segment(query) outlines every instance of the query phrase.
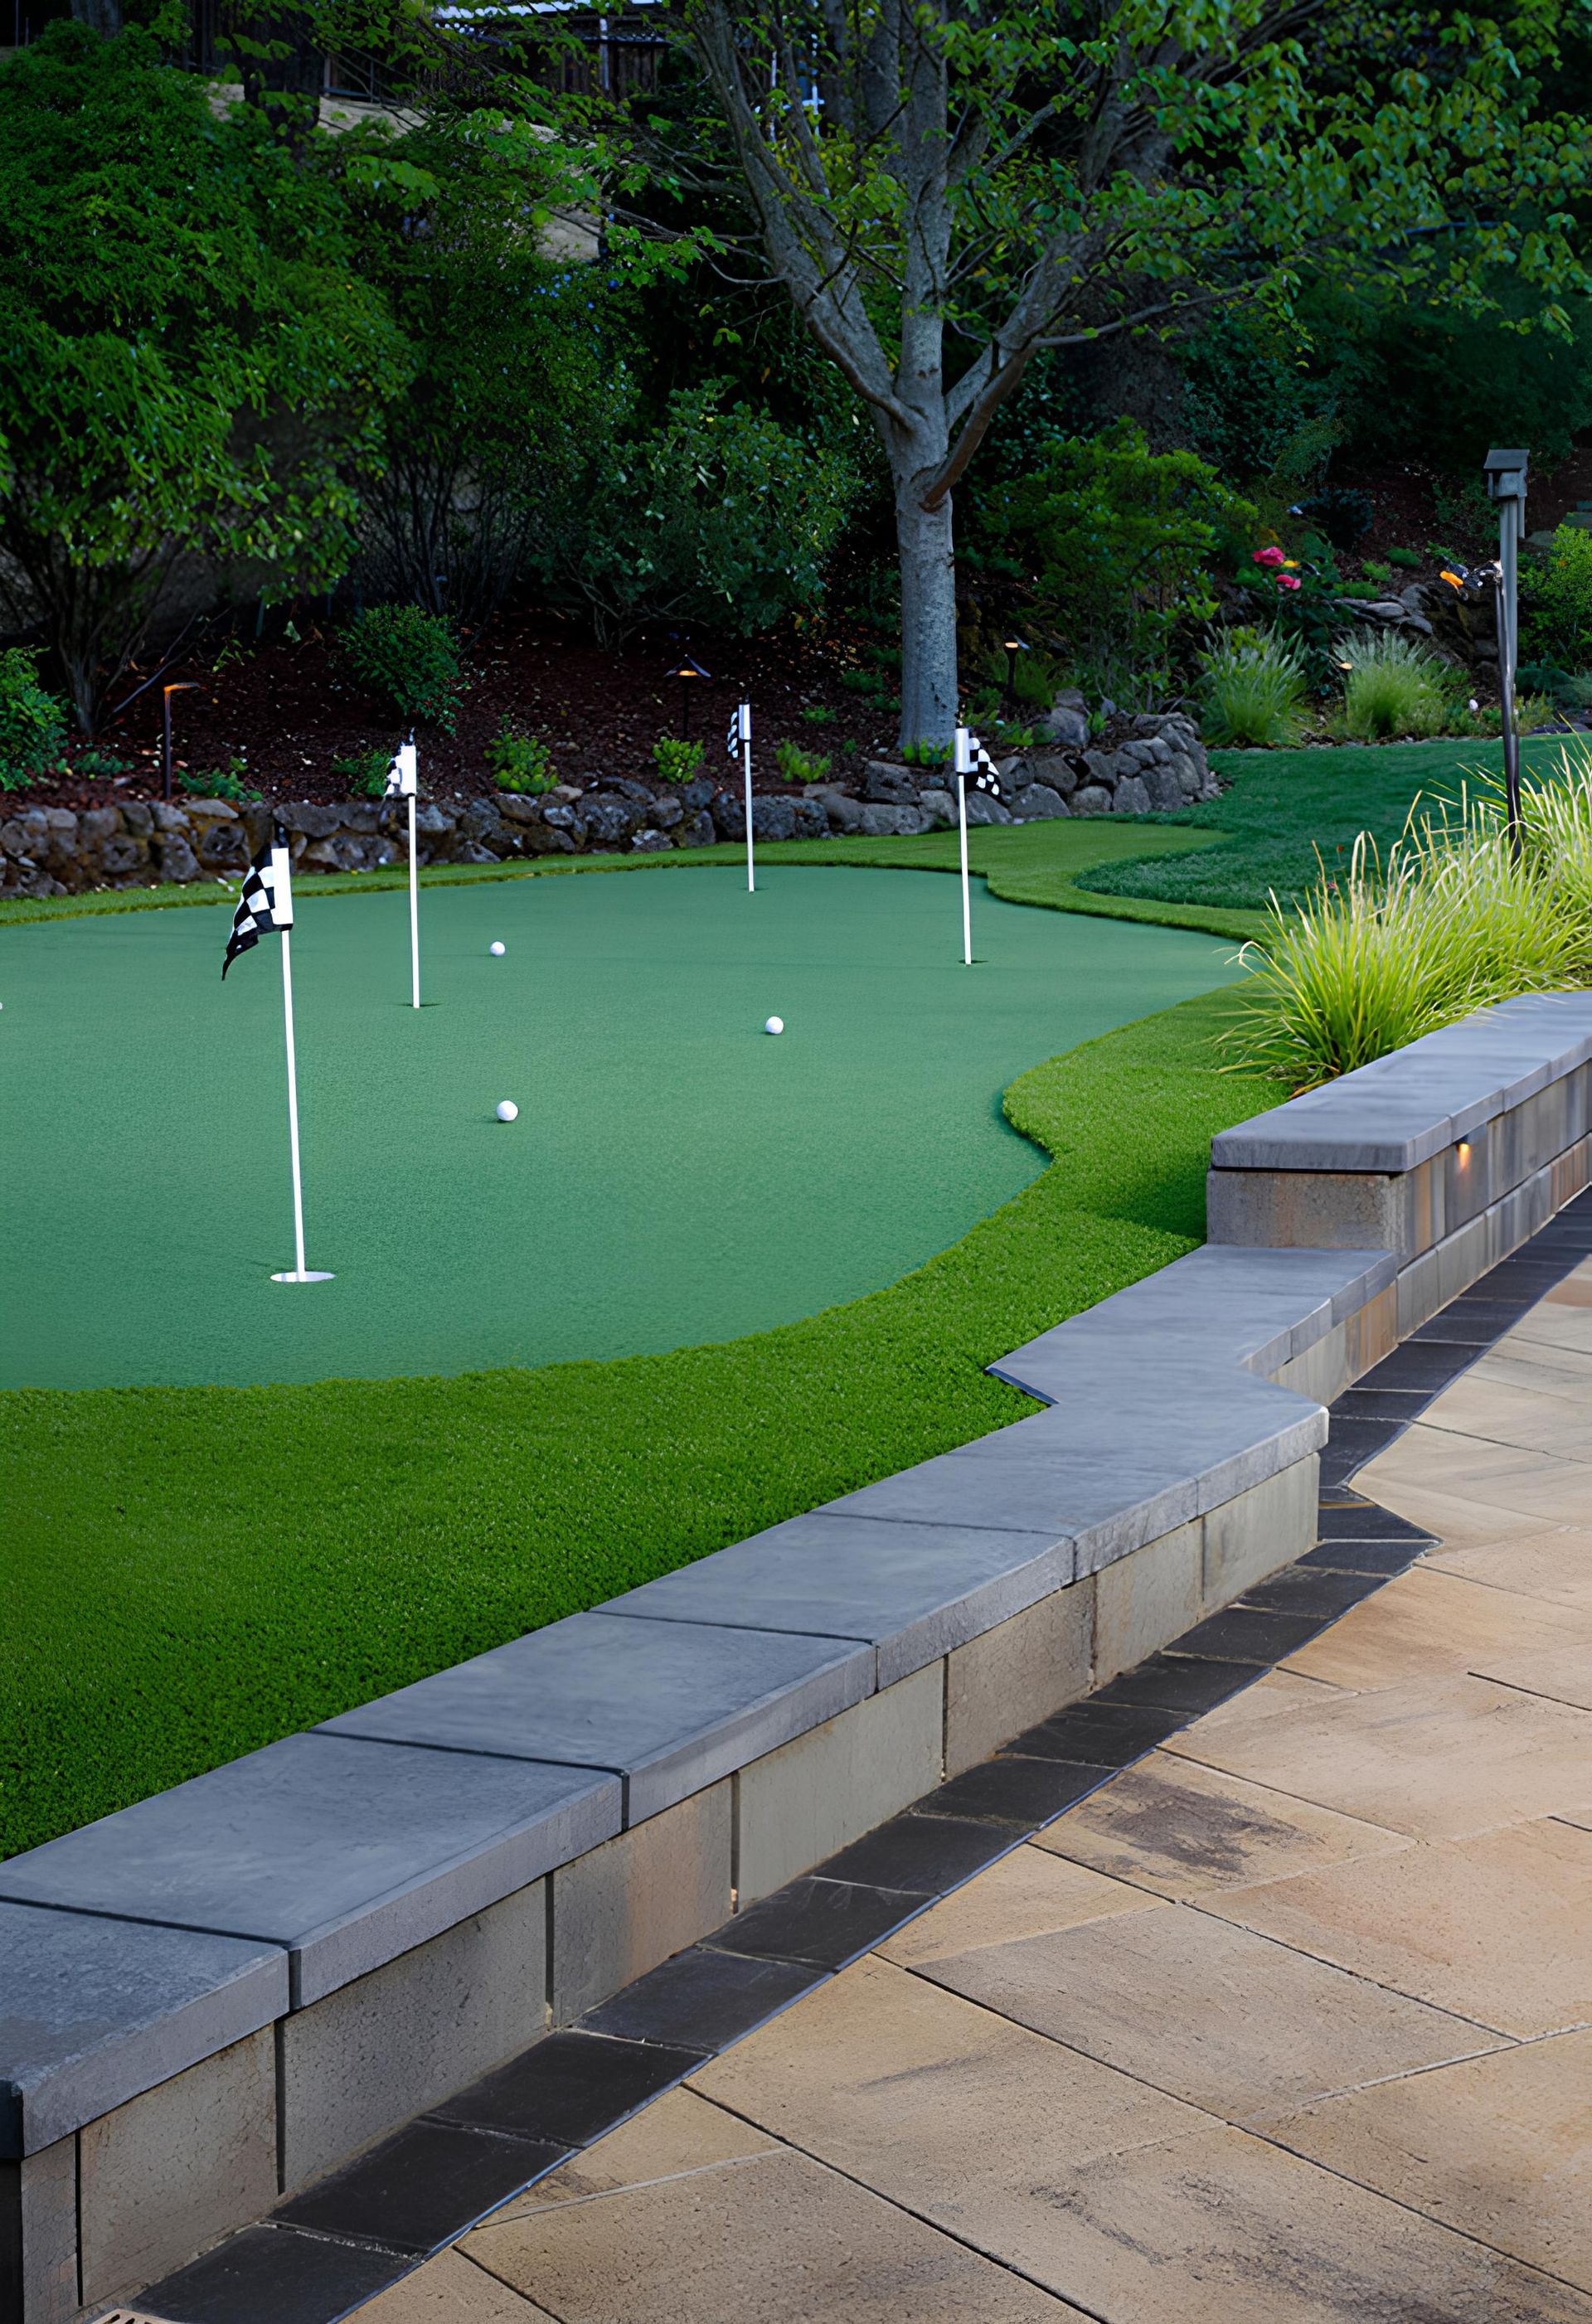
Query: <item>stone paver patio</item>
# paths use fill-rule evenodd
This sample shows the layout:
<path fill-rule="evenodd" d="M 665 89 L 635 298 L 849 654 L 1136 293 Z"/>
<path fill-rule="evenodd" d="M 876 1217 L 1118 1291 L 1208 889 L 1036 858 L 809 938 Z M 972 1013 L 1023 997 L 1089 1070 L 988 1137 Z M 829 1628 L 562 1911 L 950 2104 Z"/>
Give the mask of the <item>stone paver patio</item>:
<path fill-rule="evenodd" d="M 369 2324 L 1031 2324 L 1078 2316 L 1138 2324 L 1592 2324 L 1592 1260 L 1560 1283 L 1358 1477 L 1357 1486 L 1442 1543 L 1245 1692 L 1179 1732 L 956 1893 L 538 2185 L 361 2312 Z"/>

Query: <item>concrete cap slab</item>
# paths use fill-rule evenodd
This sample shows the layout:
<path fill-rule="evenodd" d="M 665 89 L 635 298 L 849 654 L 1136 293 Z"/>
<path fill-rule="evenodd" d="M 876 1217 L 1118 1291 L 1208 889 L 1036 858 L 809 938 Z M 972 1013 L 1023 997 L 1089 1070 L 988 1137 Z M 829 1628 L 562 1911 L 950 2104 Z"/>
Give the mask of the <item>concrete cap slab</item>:
<path fill-rule="evenodd" d="M 705 1621 L 863 1639 L 876 1648 L 876 1685 L 886 1687 L 1072 1582 L 1074 1563 L 1069 1541 L 966 1526 L 923 1524 L 858 1517 L 824 1508 L 784 1523 L 612 1600 L 612 1611 L 655 1619 Z"/>
<path fill-rule="evenodd" d="M 314 1732 L 291 1737 L 0 1864 L 0 1898 L 252 1938 L 282 1946 L 290 1957 L 292 2007 L 301 2007 L 496 1902 L 619 1831 L 621 1793 L 615 1778 L 599 1773 L 445 1751 L 400 1748 Z"/>
<path fill-rule="evenodd" d="M 600 1609 L 571 1617 L 327 1722 L 320 1733 L 485 1752 L 612 1771 L 626 1783 L 626 1821 L 639 1822 L 855 1703 L 873 1689 L 873 1655 L 854 1640 L 692 1624 L 662 1624 Z"/>
<path fill-rule="evenodd" d="M 0 1901 L 0 2158 L 32 2153 L 267 2024 L 289 2007 L 289 1961 L 281 1948 L 256 1941 Z"/>

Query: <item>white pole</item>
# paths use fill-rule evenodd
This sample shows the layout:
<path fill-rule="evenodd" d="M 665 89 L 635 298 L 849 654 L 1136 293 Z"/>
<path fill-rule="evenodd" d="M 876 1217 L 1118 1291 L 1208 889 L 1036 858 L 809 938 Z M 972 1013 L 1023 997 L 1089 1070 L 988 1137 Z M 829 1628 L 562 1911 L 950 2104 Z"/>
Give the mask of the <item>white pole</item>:
<path fill-rule="evenodd" d="M 417 837 L 416 829 L 417 801 L 415 794 L 411 789 L 408 800 L 408 820 L 410 919 L 411 936 L 411 986 L 412 1006 L 416 1010 L 421 1007 L 418 902 Z"/>
<path fill-rule="evenodd" d="M 306 1266 L 293 1011 L 290 964 L 290 936 L 285 927 L 281 934 L 281 951 L 290 1157 L 293 1198 L 295 1248 L 295 1269 L 292 1277 L 281 1278 L 301 1282 L 308 1279 Z"/>
<path fill-rule="evenodd" d="M 962 895 L 964 964 L 972 965 L 971 927 L 971 897 L 965 779 L 968 748 L 967 730 L 959 727 L 955 732 L 955 750 L 960 845 L 960 871 Z"/>
<path fill-rule="evenodd" d="M 740 715 L 743 756 L 748 891 L 755 893 L 752 780 L 751 716 L 750 702 L 741 705 Z"/>

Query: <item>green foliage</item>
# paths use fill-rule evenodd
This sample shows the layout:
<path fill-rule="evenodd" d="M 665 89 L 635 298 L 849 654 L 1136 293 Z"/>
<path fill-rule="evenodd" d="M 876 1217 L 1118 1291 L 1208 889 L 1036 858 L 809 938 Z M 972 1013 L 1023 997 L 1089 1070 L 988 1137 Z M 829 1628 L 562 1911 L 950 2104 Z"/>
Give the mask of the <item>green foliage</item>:
<path fill-rule="evenodd" d="M 1344 701 L 1337 722 L 1343 734 L 1364 742 L 1434 734 L 1446 724 L 1453 702 L 1454 675 L 1436 656 L 1394 630 L 1358 631 L 1335 641 L 1332 658 L 1344 677 Z"/>
<path fill-rule="evenodd" d="M 1033 475 L 1007 487 L 990 522 L 1034 572 L 1033 600 L 1036 620 L 1068 644 L 1075 659 L 1103 669 L 1124 662 L 1140 669 L 1164 661 L 1176 623 L 1208 617 L 1216 609 L 1206 568 L 1217 549 L 1253 524 L 1256 512 L 1227 489 L 1210 468 L 1191 452 L 1152 453 L 1138 425 L 1123 420 L 1093 438 L 1067 438 L 1053 445 Z"/>
<path fill-rule="evenodd" d="M 661 779 L 683 784 L 693 779 L 702 772 L 704 761 L 704 746 L 699 740 L 661 736 L 654 742 L 652 753 L 656 769 Z"/>
<path fill-rule="evenodd" d="M 387 697 L 405 719 L 432 722 L 446 732 L 454 730 L 456 699 L 465 687 L 458 639 L 451 620 L 409 603 L 364 607 L 349 623 L 343 636 L 344 651 L 355 678 L 363 685 Z"/>
<path fill-rule="evenodd" d="M 832 761 L 829 755 L 807 752 L 792 741 L 782 741 L 777 745 L 776 759 L 780 778 L 788 782 L 816 783 L 827 779 L 831 770 Z"/>
<path fill-rule="evenodd" d="M 1374 584 L 1384 585 L 1390 583 L 1393 576 L 1393 569 L 1391 564 L 1366 560 L 1363 567 L 1364 574 L 1367 581 Z"/>
<path fill-rule="evenodd" d="M 60 21 L 0 69 L 0 400 L 6 448 L 0 472 L 0 548 L 26 604 L 47 618 L 79 724 L 90 732 L 105 689 L 133 651 L 153 595 L 178 554 L 207 554 L 262 567 L 270 595 L 327 585 L 347 566 L 355 504 L 350 466 L 374 447 L 382 404 L 401 380 L 406 358 L 379 296 L 355 275 L 334 169 L 299 164 L 253 108 L 216 104 L 204 79 L 164 65 L 152 39 L 137 30 L 106 38 Z"/>
<path fill-rule="evenodd" d="M 944 768 L 950 766 L 953 754 L 952 746 L 925 742 L 916 742 L 906 744 L 901 751 L 901 758 L 906 764 L 925 769 Z"/>
<path fill-rule="evenodd" d="M 505 715 L 496 735 L 487 743 L 484 753 L 489 769 L 499 789 L 511 792 L 540 795 L 554 788 L 557 780 L 549 748 L 544 741 L 517 729 Z"/>
<path fill-rule="evenodd" d="M 1236 1062 L 1247 1072 L 1265 1071 L 1300 1089 L 1357 1068 L 1472 1011 L 1520 993 L 1583 985 L 1592 980 L 1592 763 L 1584 752 L 1528 793 L 1526 844 L 1517 859 L 1506 835 L 1501 787 L 1412 820 L 1382 864 L 1366 834 L 1357 838 L 1346 868 L 1321 875 L 1312 893 L 1294 906 L 1275 905 L 1230 1043 Z"/>
<path fill-rule="evenodd" d="M 1386 551 L 1389 566 L 1409 570 L 1419 570 L 1424 561 L 1419 551 L 1394 546 Z"/>
<path fill-rule="evenodd" d="M 804 722 L 814 724 L 824 724 L 834 723 L 837 715 L 833 708 L 827 706 L 810 704 L 803 706 L 799 714 Z"/>
<path fill-rule="evenodd" d="M 1254 747 L 1279 747 L 1297 741 L 1305 728 L 1307 687 L 1303 653 L 1272 630 L 1241 626 L 1214 635 L 1200 655 L 1202 731 L 1208 742 Z"/>
<path fill-rule="evenodd" d="M 724 407 L 716 383 L 673 394 L 660 426 L 639 430 L 621 391 L 615 390 L 605 435 L 598 427 L 564 489 L 550 494 L 539 513 L 535 560 L 550 588 L 584 603 L 603 641 L 619 643 L 642 622 L 674 620 L 749 637 L 816 598 L 854 486 L 852 473 L 837 453 L 797 440 L 766 415 L 743 405 Z"/>
<path fill-rule="evenodd" d="M 225 769 L 181 770 L 177 777 L 182 790 L 190 797 L 216 798 L 237 804 L 259 802 L 261 793 L 247 784 L 247 760 L 241 755 L 235 755 Z"/>
<path fill-rule="evenodd" d="M 65 706 L 41 685 L 37 673 L 37 655 L 27 648 L 11 648 L 0 653 L 0 790 L 23 788 L 41 778 L 62 769 L 66 726 Z"/>
<path fill-rule="evenodd" d="M 380 745 L 373 746 L 334 761 L 333 771 L 347 779 L 352 795 L 372 798 L 383 798 L 393 756 L 392 750 Z"/>
<path fill-rule="evenodd" d="M 91 746 L 79 752 L 74 762 L 74 771 L 88 779 L 112 779 L 135 771 L 135 761 L 119 758 L 111 752 L 97 747 Z"/>
<path fill-rule="evenodd" d="M 1556 530 L 1545 568 L 1538 576 L 1529 606 L 1529 632 L 1535 653 L 1559 660 L 1572 671 L 1592 665 L 1592 533 L 1567 523 Z"/>

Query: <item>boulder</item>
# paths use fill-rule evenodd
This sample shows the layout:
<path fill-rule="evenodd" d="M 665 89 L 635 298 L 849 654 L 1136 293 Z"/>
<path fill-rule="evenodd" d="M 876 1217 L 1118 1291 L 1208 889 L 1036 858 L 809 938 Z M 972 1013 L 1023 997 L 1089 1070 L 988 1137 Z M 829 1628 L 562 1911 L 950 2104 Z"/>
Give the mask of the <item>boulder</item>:
<path fill-rule="evenodd" d="M 1090 783 L 1080 787 L 1072 795 L 1069 804 L 1072 816 L 1094 816 L 1111 812 L 1112 792 L 1100 783 Z"/>
<path fill-rule="evenodd" d="M 715 832 L 720 838 L 730 841 L 743 842 L 745 837 L 745 815 L 742 798 L 738 795 L 721 788 L 714 791 L 711 803 L 711 813 Z"/>
<path fill-rule="evenodd" d="M 200 875 L 198 863 L 188 839 L 179 833 L 168 831 L 155 835 L 151 843 L 152 855 L 161 879 L 165 881 L 182 882 L 193 881 Z"/>
<path fill-rule="evenodd" d="M 1143 779 L 1136 774 L 1122 779 L 1117 786 L 1111 811 L 1118 814 L 1144 814 L 1151 811 L 1150 795 Z"/>
<path fill-rule="evenodd" d="M 471 799 L 460 810 L 459 825 L 469 841 L 478 842 L 501 831 L 502 817 L 501 800 Z M 542 809 L 538 802 L 536 810 L 538 820 Z"/>
<path fill-rule="evenodd" d="M 1028 758 L 1021 754 L 1014 754 L 995 761 L 997 770 L 1004 788 L 1009 794 L 1026 786 L 1035 779 Z"/>
<path fill-rule="evenodd" d="M 309 802 L 289 802 L 278 806 L 275 811 L 276 820 L 290 832 L 301 835 L 308 838 L 324 838 L 338 829 L 341 818 L 339 807 Z"/>
<path fill-rule="evenodd" d="M 682 787 L 679 793 L 682 805 L 687 815 L 695 815 L 709 807 L 718 787 L 713 779 L 704 776 L 697 776 Z"/>
<path fill-rule="evenodd" d="M 1012 804 L 1016 818 L 1020 821 L 1062 817 L 1067 816 L 1070 812 L 1066 800 L 1048 785 L 1035 783 L 1018 795 Z"/>
<path fill-rule="evenodd" d="M 1060 752 L 1030 753 L 1026 762 L 1030 780 L 1045 786 L 1063 798 L 1068 798 L 1079 784 L 1079 774 L 1070 757 Z"/>
<path fill-rule="evenodd" d="M 795 835 L 799 838 L 822 838 L 828 835 L 829 819 L 824 802 L 810 796 L 805 796 L 794 803 L 796 818 Z"/>
<path fill-rule="evenodd" d="M 189 828 L 184 810 L 161 800 L 150 807 L 156 831 L 179 833 L 186 836 Z M 279 807 L 276 811 L 279 820 L 286 820 L 282 810 Z"/>
<path fill-rule="evenodd" d="M 583 798 L 583 807 L 588 829 L 589 843 L 593 847 L 605 851 L 624 844 L 642 825 L 643 817 L 635 802 L 606 791 Z"/>
<path fill-rule="evenodd" d="M 1089 721 L 1081 694 L 1072 690 L 1059 695 L 1043 723 L 1048 733 L 1061 745 L 1076 749 L 1083 749 L 1090 741 Z"/>
<path fill-rule="evenodd" d="M 117 879 L 129 877 L 141 870 L 148 860 L 148 844 L 130 834 L 115 833 L 104 841 L 98 851 L 98 864 L 106 876 Z"/>
<path fill-rule="evenodd" d="M 239 820 L 239 809 L 229 802 L 217 798 L 191 798 L 186 802 L 187 813 L 192 822 L 215 821 L 225 822 Z M 341 819 L 341 808 L 332 808 L 325 811 L 333 816 L 335 822 Z"/>
<path fill-rule="evenodd" d="M 1117 780 L 1116 752 L 1095 747 L 1083 752 L 1084 780 L 1109 790 Z"/>
<path fill-rule="evenodd" d="M 596 787 L 602 793 L 617 795 L 649 811 L 653 804 L 654 792 L 645 784 L 637 780 L 621 777 L 599 777 L 594 779 Z"/>
<path fill-rule="evenodd" d="M 339 804 L 342 825 L 345 830 L 366 835 L 375 835 L 382 826 L 384 802 L 374 798 L 351 798 Z"/>
<path fill-rule="evenodd" d="M 501 860 L 491 849 L 482 846 L 473 839 L 466 839 L 458 851 L 458 861 L 469 863 L 492 863 Z"/>
<path fill-rule="evenodd" d="M 653 799 L 649 816 L 649 825 L 654 830 L 664 833 L 672 832 L 680 825 L 685 816 L 685 809 L 679 796 L 672 795 Z"/>
<path fill-rule="evenodd" d="M 861 835 L 870 836 L 900 835 L 900 816 L 904 810 L 898 805 L 875 801 L 862 806 L 857 828 Z M 904 811 L 912 816 L 913 829 L 917 827 L 918 808 L 915 806 Z"/>
<path fill-rule="evenodd" d="M 497 821 L 525 826 L 538 824 L 543 820 L 544 809 L 542 798 L 533 795 L 504 793 L 497 803 Z M 472 820 L 466 826 L 474 830 L 482 827 Z"/>
<path fill-rule="evenodd" d="M 649 827 L 637 833 L 631 843 L 631 852 L 646 853 L 670 852 L 672 844 L 667 835 L 660 829 Z"/>
<path fill-rule="evenodd" d="M 1173 812 L 1184 805 L 1185 794 L 1180 778 L 1173 765 L 1156 765 L 1146 769 L 1142 779 L 1153 810 L 1160 812 Z"/>
<path fill-rule="evenodd" d="M 981 825 L 1009 824 L 1016 820 L 1010 809 L 989 794 L 969 788 L 966 793 L 966 818 L 970 825 Z"/>
<path fill-rule="evenodd" d="M 795 835 L 796 823 L 795 801 L 787 797 L 756 797 L 752 806 L 752 826 L 755 839 L 773 841 L 787 840 Z"/>
<path fill-rule="evenodd" d="M 567 835 L 572 850 L 584 844 L 587 834 L 586 823 L 567 802 L 559 802 L 543 807 L 542 826 Z"/>
<path fill-rule="evenodd" d="M 957 809 L 954 796 L 947 789 L 929 788 L 921 793 L 919 803 L 920 812 L 928 817 L 931 829 L 951 827 L 957 823 Z"/>
<path fill-rule="evenodd" d="M 245 835 L 241 825 L 235 824 L 207 823 L 202 825 L 197 835 L 196 851 L 200 862 L 210 869 L 241 868 L 248 860 Z"/>
<path fill-rule="evenodd" d="M 844 833 L 855 832 L 860 828 L 862 811 L 860 804 L 847 793 L 833 788 L 825 788 L 809 796 L 808 804 L 820 804 L 824 809 L 827 822 L 833 829 Z"/>
<path fill-rule="evenodd" d="M 121 815 L 114 806 L 87 810 L 81 816 L 79 827 L 84 843 L 97 844 L 118 834 L 123 828 Z"/>
<path fill-rule="evenodd" d="M 424 802 L 417 807 L 416 826 L 418 834 L 435 839 L 453 833 L 456 828 L 456 818 L 435 802 Z"/>
<path fill-rule="evenodd" d="M 912 770 L 904 765 L 895 762 L 870 761 L 865 766 L 862 796 L 869 802 L 916 806 L 919 793 L 919 784 Z"/>
<path fill-rule="evenodd" d="M 704 847 L 713 844 L 716 835 L 713 817 L 704 806 L 700 807 L 693 817 L 682 825 L 677 835 L 677 844 L 684 847 Z"/>
<path fill-rule="evenodd" d="M 562 827 L 547 819 L 535 826 L 521 826 L 517 834 L 525 853 L 535 855 L 577 853 L 585 839 L 585 824 L 574 817 L 570 827 Z"/>
<path fill-rule="evenodd" d="M 126 801 L 121 807 L 119 812 L 127 830 L 136 836 L 147 839 L 154 829 L 154 819 L 150 807 L 143 802 Z"/>

